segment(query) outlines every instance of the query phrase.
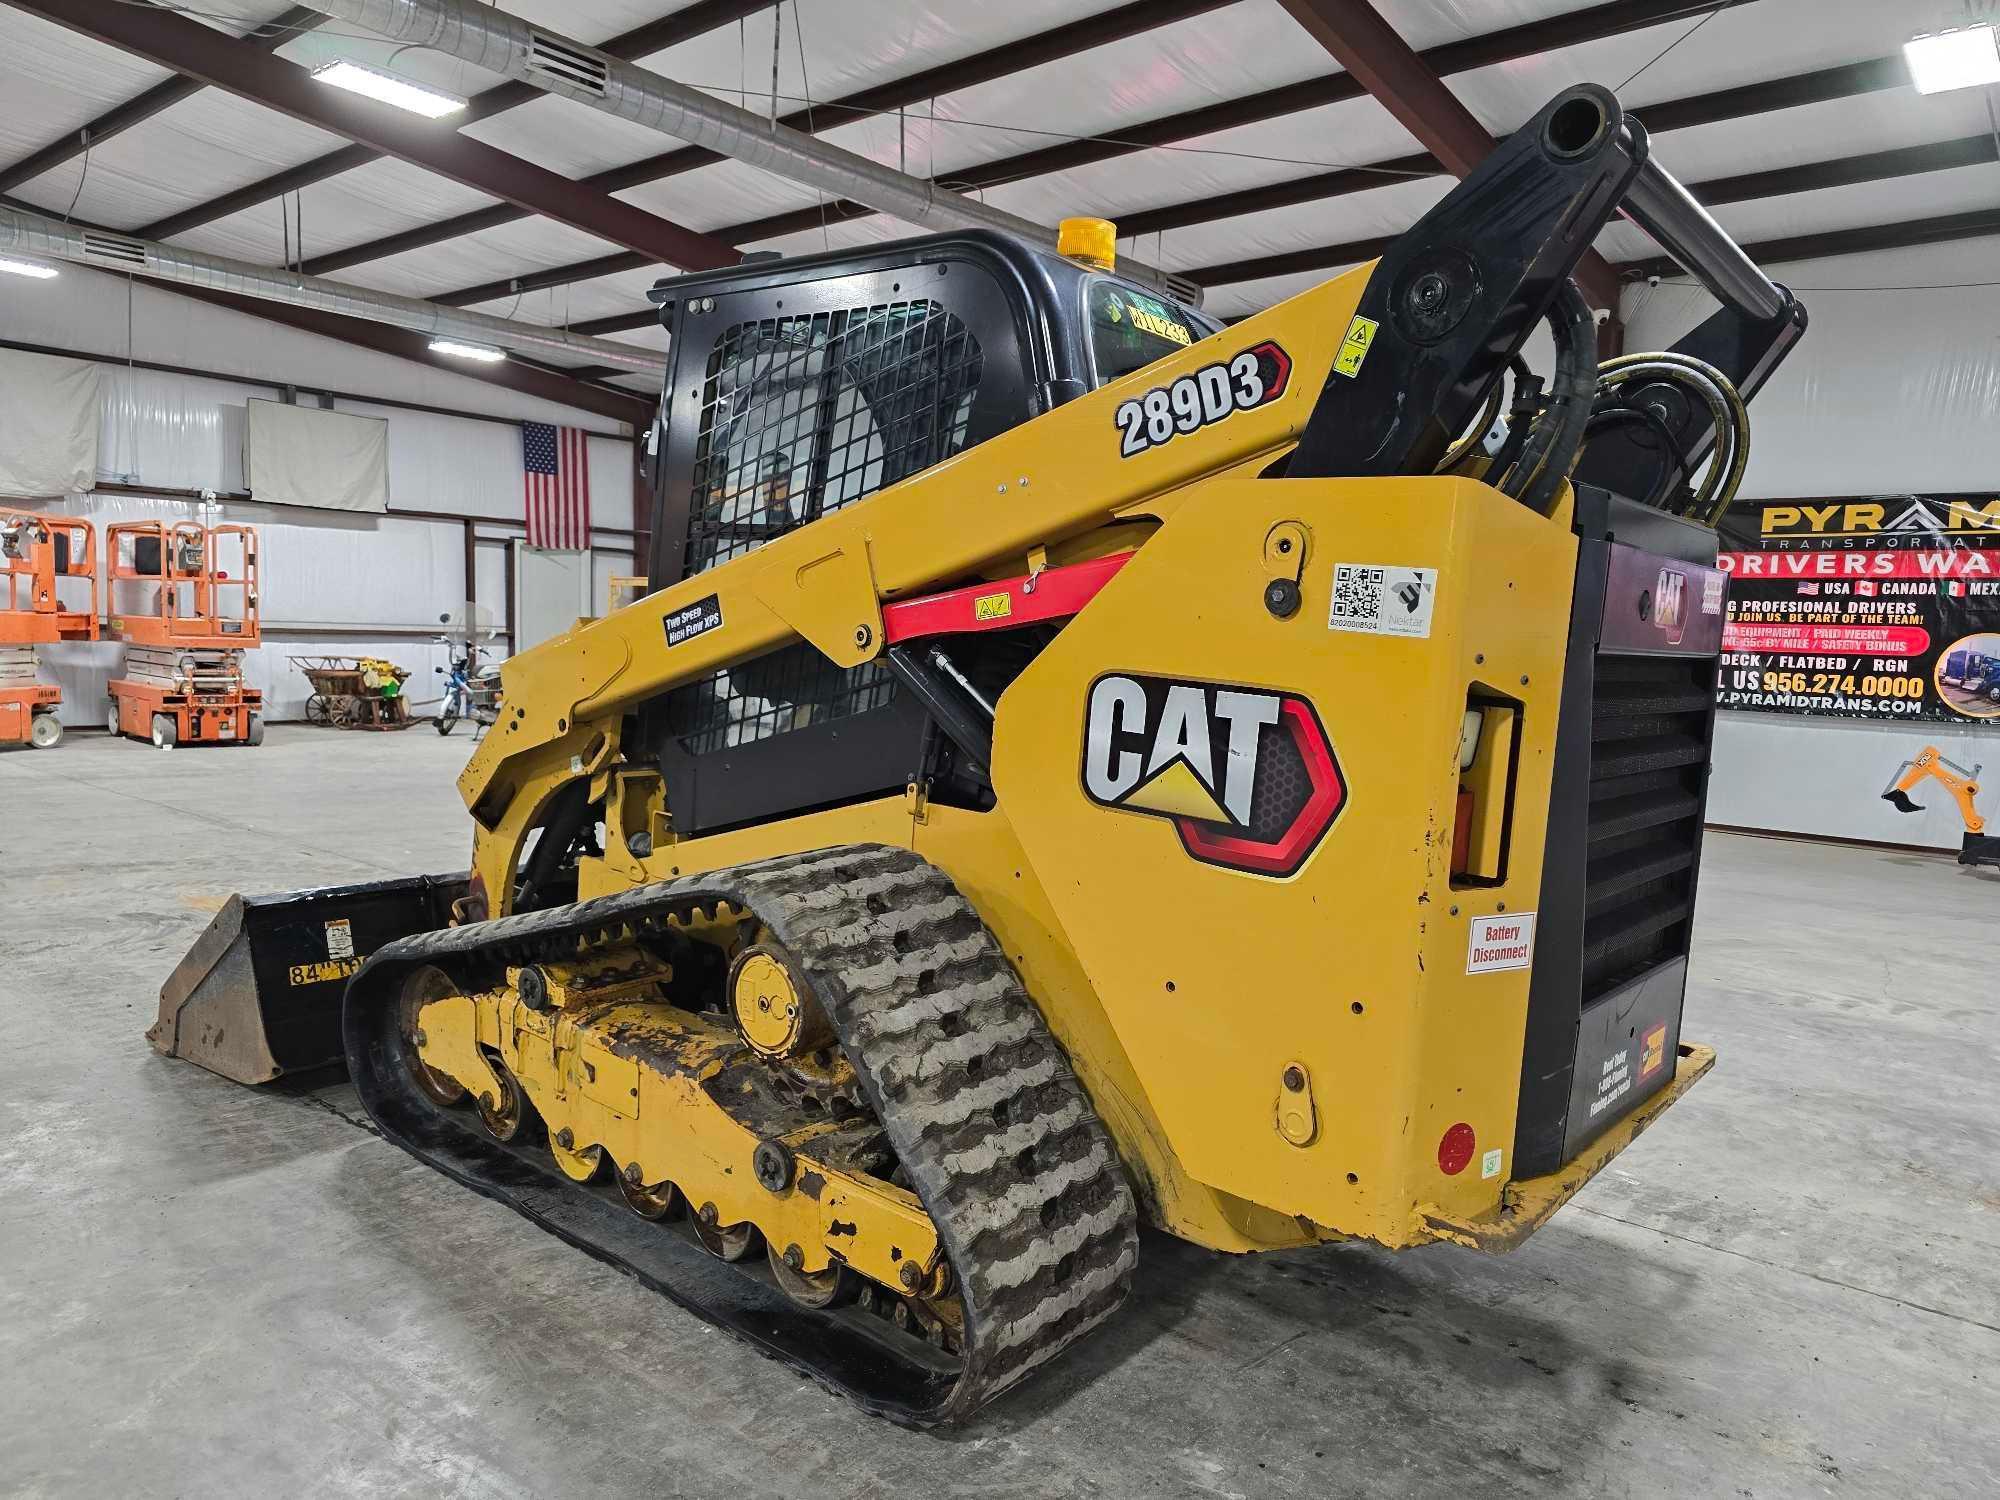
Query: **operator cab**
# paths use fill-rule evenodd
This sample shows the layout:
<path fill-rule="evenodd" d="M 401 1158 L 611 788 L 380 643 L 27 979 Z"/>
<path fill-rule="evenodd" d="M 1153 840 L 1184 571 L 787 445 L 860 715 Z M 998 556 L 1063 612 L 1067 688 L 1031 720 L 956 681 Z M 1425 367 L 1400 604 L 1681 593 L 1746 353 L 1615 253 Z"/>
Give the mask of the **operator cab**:
<path fill-rule="evenodd" d="M 649 575 L 656 589 L 717 566 L 1219 331 L 1187 298 L 1115 273 L 1109 223 L 1067 220 L 1059 253 L 997 231 L 971 230 L 900 241 L 872 250 L 759 260 L 663 280 L 649 294 L 672 341 L 660 419 L 649 440 L 654 505 Z M 803 641 L 670 692 L 641 714 L 641 735 L 656 748 L 676 829 L 687 836 L 892 792 L 921 776 L 976 803 L 988 795 L 982 769 L 942 764 L 950 752 L 881 662 L 843 671 Z M 999 687 L 1026 663 L 995 664 Z"/>

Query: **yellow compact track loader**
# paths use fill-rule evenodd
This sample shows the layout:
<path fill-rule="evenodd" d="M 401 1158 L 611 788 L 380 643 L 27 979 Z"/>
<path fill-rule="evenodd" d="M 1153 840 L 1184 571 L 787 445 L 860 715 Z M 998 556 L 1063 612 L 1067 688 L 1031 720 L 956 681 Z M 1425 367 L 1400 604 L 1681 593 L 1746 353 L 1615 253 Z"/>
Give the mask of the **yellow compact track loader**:
<path fill-rule="evenodd" d="M 962 1418 L 1112 1315 L 1128 1292 L 1144 1225 L 1234 1253 L 1349 1239 L 1507 1250 L 1534 1230 L 1709 1068 L 1713 1054 L 1680 1036 L 1725 585 L 1711 523 L 1743 473 L 1748 398 L 1803 332 L 1805 316 L 1648 156 L 1646 132 L 1600 87 L 1566 90 L 1377 260 L 1229 328 L 1110 265 L 1104 225 L 1058 252 L 981 232 L 684 275 L 653 293 L 673 351 L 654 447 L 653 593 L 505 663 L 505 708 L 459 780 L 473 824 L 469 873 L 234 900 L 166 986 L 155 1045 L 249 1082 L 340 1057 L 385 1138 L 877 1411 L 920 1425 Z M 1569 278 L 1600 228 L 1621 210 L 1651 232 L 1723 305 L 1674 350 L 1599 362 L 1592 316 Z M 1554 368 L 1537 376 L 1521 352 L 1546 320 Z"/>

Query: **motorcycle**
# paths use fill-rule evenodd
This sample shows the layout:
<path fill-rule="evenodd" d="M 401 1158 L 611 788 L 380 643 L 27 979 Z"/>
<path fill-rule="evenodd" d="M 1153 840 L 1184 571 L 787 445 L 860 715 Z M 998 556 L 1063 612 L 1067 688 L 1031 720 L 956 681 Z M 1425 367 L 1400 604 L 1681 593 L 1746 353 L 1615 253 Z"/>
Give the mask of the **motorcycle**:
<path fill-rule="evenodd" d="M 449 667 L 435 667 L 434 672 L 447 678 L 444 695 L 434 722 L 440 736 L 449 736 L 460 719 L 469 719 L 475 726 L 474 737 L 497 721 L 502 695 L 499 664 L 493 663 L 473 667 L 473 648 L 469 640 L 440 635 L 432 639 L 447 647 Z M 446 615 L 439 618 L 448 624 L 452 617 Z"/>

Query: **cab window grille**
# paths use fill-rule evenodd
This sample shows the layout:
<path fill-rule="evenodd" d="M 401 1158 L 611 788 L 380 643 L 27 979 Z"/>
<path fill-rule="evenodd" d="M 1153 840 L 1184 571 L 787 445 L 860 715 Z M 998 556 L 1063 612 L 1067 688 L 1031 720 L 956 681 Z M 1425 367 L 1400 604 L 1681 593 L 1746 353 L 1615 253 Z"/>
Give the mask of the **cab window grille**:
<path fill-rule="evenodd" d="M 977 342 L 958 318 L 934 301 L 912 301 L 739 323 L 725 330 L 708 358 L 689 512 L 686 569 L 699 573 L 951 456 L 964 448 L 983 361 Z"/>
<path fill-rule="evenodd" d="M 683 687 L 669 695 L 669 729 L 691 755 L 707 755 L 795 730 L 864 713 L 890 703 L 896 688 L 895 680 L 881 664 L 870 662 L 846 671 L 803 641 Z"/>
<path fill-rule="evenodd" d="M 956 315 L 927 299 L 742 322 L 725 329 L 708 358 L 685 544 L 688 573 L 704 571 L 959 453 L 966 444 L 983 362 L 978 343 Z M 808 644 L 797 643 L 676 690 L 668 696 L 668 726 L 689 754 L 704 755 L 886 707 L 896 694 L 895 679 L 878 663 L 843 671 Z"/>

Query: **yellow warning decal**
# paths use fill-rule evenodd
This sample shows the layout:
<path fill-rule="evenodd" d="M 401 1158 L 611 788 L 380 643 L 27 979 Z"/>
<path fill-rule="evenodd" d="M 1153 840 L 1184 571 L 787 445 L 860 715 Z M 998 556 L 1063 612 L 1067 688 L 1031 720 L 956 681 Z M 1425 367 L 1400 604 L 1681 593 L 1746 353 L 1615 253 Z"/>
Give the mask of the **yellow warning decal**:
<path fill-rule="evenodd" d="M 1376 321 L 1357 314 L 1352 319 L 1333 365 L 1334 371 L 1350 378 L 1358 375 L 1379 326 Z"/>
<path fill-rule="evenodd" d="M 974 600 L 974 612 L 976 620 L 982 621 L 1009 618 L 1012 612 L 1011 594 L 1003 592 L 996 594 L 976 596 Z"/>
<path fill-rule="evenodd" d="M 351 957 L 291 966 L 289 970 L 289 984 L 294 986 L 346 979 L 361 966 L 361 959 Z"/>

